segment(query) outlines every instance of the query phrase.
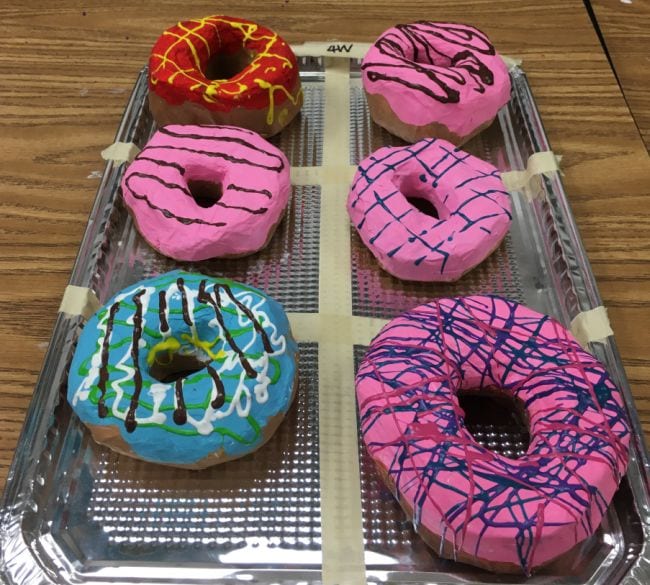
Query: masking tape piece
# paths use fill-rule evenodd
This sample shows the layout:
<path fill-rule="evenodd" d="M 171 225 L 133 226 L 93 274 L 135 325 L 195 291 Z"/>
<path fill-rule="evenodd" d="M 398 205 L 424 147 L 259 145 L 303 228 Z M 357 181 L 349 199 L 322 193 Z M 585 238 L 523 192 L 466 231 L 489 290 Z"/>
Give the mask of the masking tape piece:
<path fill-rule="evenodd" d="M 570 329 L 574 336 L 583 348 L 587 349 L 589 343 L 604 340 L 608 337 L 614 335 L 608 317 L 606 308 L 602 305 L 593 309 L 579 313 L 571 322 Z"/>
<path fill-rule="evenodd" d="M 326 41 L 324 42 L 307 42 L 300 44 L 292 45 L 291 47 L 297 57 L 306 57 L 310 56 L 317 57 L 335 57 L 349 59 L 362 59 L 370 48 L 372 44 L 363 42 Z"/>
<path fill-rule="evenodd" d="M 389 321 L 387 320 L 376 318 L 372 318 L 353 316 L 351 325 L 352 329 L 352 344 L 355 345 L 369 346 L 372 341 Z"/>
<path fill-rule="evenodd" d="M 287 315 L 293 336 L 297 342 L 313 342 L 319 340 L 320 332 L 320 317 L 318 313 L 296 313 L 288 312 Z"/>
<path fill-rule="evenodd" d="M 89 288 L 72 285 L 68 285 L 65 290 L 59 309 L 59 311 L 72 316 L 83 316 L 85 320 L 91 317 L 102 305 L 93 291 Z"/>
<path fill-rule="evenodd" d="M 501 173 L 501 178 L 508 191 L 521 191 L 530 200 L 543 195 L 542 190 L 537 190 L 533 191 L 530 184 L 533 178 L 543 174 L 559 171 L 559 163 L 562 158 L 557 156 L 551 151 L 546 151 L 532 154 L 528 159 L 526 170 L 518 170 Z"/>
<path fill-rule="evenodd" d="M 323 183 L 321 191 L 319 266 L 319 312 L 325 315 L 343 315 L 335 322 L 319 318 L 319 443 L 322 545 L 322 581 L 324 585 L 366 585 L 360 485 L 357 418 L 354 385 L 354 363 L 351 345 L 342 344 L 338 338 L 351 339 L 351 313 L 352 305 L 351 282 L 350 230 L 345 204 L 348 192 L 348 183 Z M 325 58 L 323 166 L 332 168 L 349 167 L 350 87 L 350 61 L 346 59 Z"/>
<path fill-rule="evenodd" d="M 115 142 L 102 151 L 101 155 L 104 160 L 120 163 L 125 162 L 131 162 L 140 151 L 139 147 L 133 143 L 119 142 Z"/>
<path fill-rule="evenodd" d="M 346 208 L 346 204 L 349 188 L 349 181 L 338 181 L 323 184 L 321 191 L 321 206 L 319 298 L 319 313 L 351 315 L 352 302 L 350 268 L 350 226 Z M 325 83 L 325 99 L 323 149 L 323 167 L 335 169 L 350 167 L 349 154 L 349 123 L 350 109 L 349 60 L 328 59 L 326 60 Z"/>
<path fill-rule="evenodd" d="M 505 55 L 501 55 L 502 59 L 506 65 L 509 71 L 517 67 L 521 66 L 522 62 L 522 59 L 514 57 L 507 56 Z"/>
<path fill-rule="evenodd" d="M 324 167 L 320 166 L 304 167 L 291 167 L 291 181 L 293 185 L 320 185 L 337 183 L 350 185 L 358 167 L 350 165 L 343 165 L 339 166 L 332 166 Z"/>
<path fill-rule="evenodd" d="M 365 346 L 370 345 L 371 341 L 388 322 L 387 320 L 357 316 L 333 315 L 318 313 L 287 313 L 294 337 L 299 342 L 325 341 L 331 343 L 338 343 L 348 347 L 356 345 Z M 349 336 L 344 336 L 343 332 L 349 332 Z"/>
<path fill-rule="evenodd" d="M 353 351 L 351 347 L 326 341 L 319 343 L 319 393 L 320 482 L 322 529 L 322 581 L 324 585 L 366 585 L 362 523 L 356 404 L 355 400 Z"/>

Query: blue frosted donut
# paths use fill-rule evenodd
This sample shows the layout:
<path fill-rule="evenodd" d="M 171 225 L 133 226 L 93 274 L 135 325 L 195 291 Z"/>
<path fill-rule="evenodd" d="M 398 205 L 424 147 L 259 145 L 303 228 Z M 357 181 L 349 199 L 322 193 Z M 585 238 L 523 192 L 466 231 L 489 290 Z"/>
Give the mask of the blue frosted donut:
<path fill-rule="evenodd" d="M 68 382 L 68 400 L 79 417 L 90 429 L 95 440 L 129 456 L 164 464 L 198 469 L 243 456 L 259 448 L 272 434 L 287 412 L 293 398 L 297 351 L 287 318 L 280 304 L 256 289 L 230 280 L 177 271 L 133 284 L 111 298 L 87 323 L 80 337 L 71 366 Z"/>

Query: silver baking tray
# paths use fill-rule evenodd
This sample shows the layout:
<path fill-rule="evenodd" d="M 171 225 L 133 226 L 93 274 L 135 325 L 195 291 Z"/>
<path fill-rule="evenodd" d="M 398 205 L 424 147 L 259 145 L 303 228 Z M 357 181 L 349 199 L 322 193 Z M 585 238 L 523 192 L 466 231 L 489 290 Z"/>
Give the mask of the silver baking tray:
<path fill-rule="evenodd" d="M 59 313 L 8 478 L 0 515 L 0 574 L 3 581 L 11 584 L 81 583 L 274 583 L 291 584 L 320 583 L 322 554 L 319 472 L 318 343 L 301 343 L 300 388 L 290 414 L 267 445 L 249 457 L 200 472 L 164 468 L 123 457 L 95 444 L 64 400 L 67 373 L 82 321 Z M 613 337 L 591 347 L 621 387 L 634 431 L 629 469 L 598 532 L 586 542 L 530 578 L 494 575 L 466 565 L 441 559 L 416 536 L 397 503 L 379 479 L 363 447 L 358 448 L 367 582 L 453 584 L 650 584 L 650 530 L 648 464 L 640 423 Z M 539 180 L 539 196 L 532 204 L 519 194 L 513 194 L 514 223 L 505 243 L 481 265 L 454 284 L 402 283 L 383 272 L 351 228 L 353 314 L 388 319 L 434 297 L 478 293 L 495 293 L 521 301 L 568 324 L 576 314 L 602 304 L 559 176 Z M 295 186 L 288 213 L 266 250 L 249 258 L 180 265 L 209 274 L 220 274 L 258 286 L 283 303 L 288 312 L 318 313 L 320 186 Z M 180 266 L 154 252 L 138 234 L 118 195 L 124 164 L 107 163 L 69 283 L 92 288 L 102 302 L 134 281 Z M 523 70 L 512 69 L 513 97 L 493 125 L 464 148 L 504 170 L 523 169 L 530 154 L 550 149 Z M 301 58 L 301 74 L 306 97 L 302 114 L 273 141 L 285 152 L 293 166 L 319 166 L 322 162 L 324 67 L 321 58 Z M 359 78 L 358 62 L 350 59 L 350 163 L 354 165 L 378 147 L 400 142 L 371 122 Z M 138 78 L 115 139 L 143 146 L 154 129 L 146 103 L 147 83 L 145 70 Z M 476 438 L 496 450 L 513 456 L 525 449 L 525 433 L 515 425 L 483 422 L 472 429 Z M 354 346 L 357 361 L 365 348 Z"/>

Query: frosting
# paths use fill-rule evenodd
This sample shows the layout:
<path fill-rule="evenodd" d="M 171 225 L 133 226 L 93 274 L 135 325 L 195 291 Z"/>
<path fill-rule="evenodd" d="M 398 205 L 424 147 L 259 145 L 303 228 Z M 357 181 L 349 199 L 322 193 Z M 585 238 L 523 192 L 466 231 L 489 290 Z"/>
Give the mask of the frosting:
<path fill-rule="evenodd" d="M 287 206 L 291 190 L 289 163 L 281 151 L 253 132 L 235 127 L 171 125 L 158 130 L 128 168 L 122 180 L 122 189 L 124 201 L 136 218 L 137 227 L 149 244 L 166 255 L 181 260 L 202 260 L 217 257 L 246 255 L 258 251 L 266 244 Z M 192 195 L 191 186 L 202 182 L 219 186 L 220 196 L 211 201 L 199 203 Z"/>
<path fill-rule="evenodd" d="M 424 528 L 451 544 L 455 550 L 487 563 L 519 564 L 526 573 L 563 553 L 595 532 L 627 466 L 630 432 L 621 397 L 601 363 L 582 349 L 569 332 L 553 319 L 500 297 L 475 296 L 437 300 L 408 312 L 390 322 L 373 341 L 357 373 L 356 386 L 363 438 L 372 457 L 386 470 L 400 497 L 412 510 L 416 529 Z M 523 403 L 529 418 L 531 442 L 527 454 L 517 459 L 506 458 L 478 444 L 467 430 L 456 392 L 497 388 Z"/>
<path fill-rule="evenodd" d="M 267 124 L 271 125 L 280 116 L 287 116 L 288 112 L 278 107 L 285 103 L 298 104 L 302 95 L 296 58 L 289 45 L 273 31 L 247 20 L 222 16 L 211 16 L 203 18 L 181 22 L 165 31 L 154 45 L 149 63 L 149 89 L 171 105 L 179 105 L 186 101 L 195 102 L 212 111 L 229 111 L 236 106 L 248 109 L 268 109 Z M 251 59 L 250 64 L 228 79 L 208 79 L 206 75 L 209 61 L 216 55 L 234 55 L 242 51 Z"/>
<path fill-rule="evenodd" d="M 474 27 L 459 24 L 424 22 L 398 25 L 385 31 L 370 48 L 362 63 L 362 77 L 365 90 L 371 94 L 382 94 L 400 121 L 416 126 L 424 126 L 435 122 L 442 124 L 457 136 L 466 136 L 494 118 L 499 110 L 510 99 L 510 81 L 507 67 L 485 35 Z"/>
<path fill-rule="evenodd" d="M 454 281 L 481 262 L 496 248 L 508 231 L 511 221 L 511 201 L 495 167 L 439 139 L 425 139 L 413 145 L 396 148 L 384 146 L 359 164 L 348 198 L 348 213 L 362 240 L 386 270 L 400 279 L 424 281 Z M 435 208 L 437 217 L 416 208 L 423 200 Z"/>
<path fill-rule="evenodd" d="M 297 346 L 292 338 L 286 316 L 280 305 L 257 289 L 226 279 L 175 271 L 134 284 L 112 298 L 87 323 L 82 333 L 71 365 L 68 383 L 68 401 L 85 424 L 117 427 L 122 438 L 137 456 L 146 460 L 171 464 L 193 464 L 220 450 L 229 459 L 250 453 L 264 442 L 264 428 L 272 418 L 287 412 L 292 398 Z M 200 363 L 175 380 L 163 381 L 154 376 L 154 365 L 164 369 L 175 358 Z"/>

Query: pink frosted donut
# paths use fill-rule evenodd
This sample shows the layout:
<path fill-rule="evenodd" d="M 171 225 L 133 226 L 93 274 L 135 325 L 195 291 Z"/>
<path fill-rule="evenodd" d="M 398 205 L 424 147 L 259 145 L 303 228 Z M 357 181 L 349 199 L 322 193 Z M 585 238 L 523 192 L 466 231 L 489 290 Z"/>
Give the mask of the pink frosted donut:
<path fill-rule="evenodd" d="M 400 279 L 422 281 L 455 281 L 486 258 L 499 244 L 508 231 L 511 221 L 511 207 L 510 198 L 495 167 L 456 148 L 444 140 L 426 139 L 413 145 L 397 148 L 384 146 L 359 164 L 348 198 L 348 213 L 361 238 L 385 270 Z"/>
<path fill-rule="evenodd" d="M 226 126 L 169 125 L 158 130 L 128 168 L 122 181 L 123 197 L 136 222 L 137 228 L 150 245 L 165 255 L 178 260 L 196 261 L 219 257 L 234 257 L 248 255 L 261 250 L 270 239 L 286 208 L 291 190 L 289 165 L 284 153 L 250 130 Z"/>
<path fill-rule="evenodd" d="M 426 137 L 440 137 L 459 145 L 491 124 L 499 109 L 509 101 L 511 85 L 507 67 L 486 36 L 476 28 L 460 24 L 425 22 L 397 25 L 383 33 L 366 54 L 362 64 L 363 83 L 372 117 L 379 125 L 408 142 L 413 142 Z"/>
<path fill-rule="evenodd" d="M 357 372 L 356 388 L 363 439 L 380 472 L 426 542 L 442 555 L 498 572 L 530 572 L 572 548 L 595 532 L 627 466 L 630 431 L 621 397 L 601 363 L 583 349 L 559 323 L 513 301 L 489 296 L 441 299 L 419 307 L 389 322 L 373 341 Z M 513 460 L 479 445 L 467 430 L 457 392 L 486 391 L 504 393 L 519 402 L 527 413 L 531 441 L 525 456 Z"/>

